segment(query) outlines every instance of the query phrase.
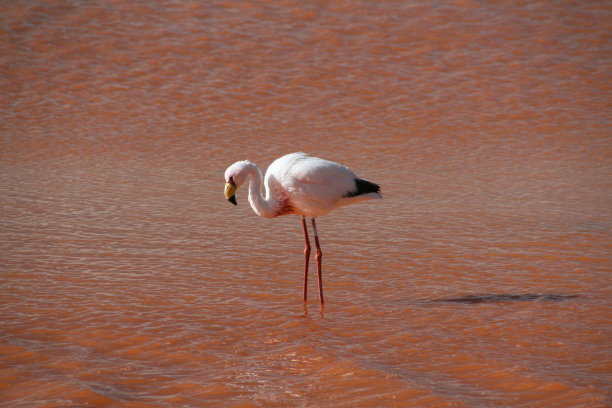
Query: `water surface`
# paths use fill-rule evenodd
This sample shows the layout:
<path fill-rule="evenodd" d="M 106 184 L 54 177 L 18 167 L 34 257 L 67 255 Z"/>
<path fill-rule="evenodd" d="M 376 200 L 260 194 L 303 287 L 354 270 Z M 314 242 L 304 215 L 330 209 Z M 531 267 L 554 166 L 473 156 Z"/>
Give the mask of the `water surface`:
<path fill-rule="evenodd" d="M 610 284 L 612 232 L 612 42 L 611 5 L 605 2 L 482 3 L 473 1 L 443 2 L 132 2 L 7 2 L 0 6 L 0 242 L 0 402 L 6 407 L 113 406 L 194 406 L 602 407 L 612 405 L 612 289 Z M 277 157 L 293 151 L 303 151 L 346 164 L 360 176 L 381 184 L 385 200 L 344 207 L 317 221 L 322 246 L 326 309 L 319 310 L 314 279 L 306 309 L 301 302 L 303 251 L 301 224 L 296 215 L 267 220 L 256 216 L 248 206 L 245 189 L 238 190 L 238 208 L 223 199 L 223 170 L 236 160 L 249 159 L 264 168 Z"/>

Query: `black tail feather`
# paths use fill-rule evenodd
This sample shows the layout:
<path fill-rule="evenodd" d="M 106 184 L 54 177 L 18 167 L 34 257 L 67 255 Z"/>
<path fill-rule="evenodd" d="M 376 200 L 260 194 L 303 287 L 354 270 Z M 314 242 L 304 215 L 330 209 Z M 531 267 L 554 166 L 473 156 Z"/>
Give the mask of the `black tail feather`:
<path fill-rule="evenodd" d="M 354 180 L 355 184 L 355 189 L 352 191 L 344 195 L 344 197 L 351 197 L 358 196 L 363 194 L 372 193 L 380 193 L 380 186 L 374 183 L 361 179 L 357 178 Z"/>

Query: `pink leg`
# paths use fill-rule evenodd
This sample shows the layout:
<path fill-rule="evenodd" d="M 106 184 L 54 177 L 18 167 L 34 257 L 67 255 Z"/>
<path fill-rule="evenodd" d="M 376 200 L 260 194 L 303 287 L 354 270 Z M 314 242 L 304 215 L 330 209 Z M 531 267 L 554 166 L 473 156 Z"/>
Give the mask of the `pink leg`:
<path fill-rule="evenodd" d="M 322 253 L 319 242 L 318 235 L 314 218 L 312 218 L 312 224 L 314 233 L 314 237 L 316 248 L 316 254 L 315 259 L 317 263 L 318 281 L 319 297 L 321 306 L 325 305 L 324 304 L 323 292 L 322 277 L 322 268 L 321 264 L 322 258 Z"/>
<path fill-rule="evenodd" d="M 303 299 L 305 303 L 307 300 L 307 292 L 308 270 L 309 258 L 311 249 L 308 236 L 307 228 L 304 215 L 302 218 L 302 223 L 304 232 L 305 244 L 304 255 L 305 253 L 304 276 Z"/>

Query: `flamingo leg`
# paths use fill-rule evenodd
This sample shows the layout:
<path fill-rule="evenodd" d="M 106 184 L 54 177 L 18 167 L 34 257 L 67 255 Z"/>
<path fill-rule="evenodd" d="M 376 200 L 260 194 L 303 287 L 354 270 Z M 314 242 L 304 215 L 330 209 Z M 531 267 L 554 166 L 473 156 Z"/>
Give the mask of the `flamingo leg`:
<path fill-rule="evenodd" d="M 312 218 L 312 224 L 314 233 L 314 237 L 316 248 L 316 252 L 315 259 L 317 263 L 318 282 L 319 296 L 321 306 L 325 305 L 324 304 L 323 292 L 322 277 L 322 268 L 321 264 L 322 258 L 322 253 L 319 242 L 318 235 L 314 218 Z"/>
<path fill-rule="evenodd" d="M 304 233 L 305 245 L 304 253 L 305 257 L 304 270 L 304 278 L 303 297 L 303 301 L 306 302 L 307 300 L 307 290 L 308 272 L 308 268 L 310 253 L 311 249 L 309 241 L 307 228 L 305 218 L 306 217 L 302 216 L 302 224 Z"/>

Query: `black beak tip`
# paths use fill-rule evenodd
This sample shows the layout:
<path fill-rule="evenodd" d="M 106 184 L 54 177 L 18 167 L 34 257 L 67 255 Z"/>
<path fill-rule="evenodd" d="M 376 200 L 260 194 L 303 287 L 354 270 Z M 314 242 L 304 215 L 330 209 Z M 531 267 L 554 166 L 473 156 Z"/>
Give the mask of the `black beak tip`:
<path fill-rule="evenodd" d="M 228 197 L 228 201 L 235 205 L 237 205 L 237 202 L 235 196 L 236 195 L 232 196 L 229 199 Z"/>

